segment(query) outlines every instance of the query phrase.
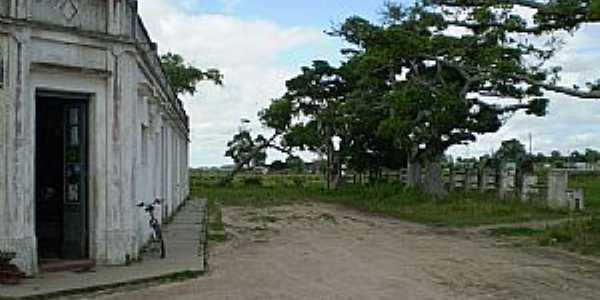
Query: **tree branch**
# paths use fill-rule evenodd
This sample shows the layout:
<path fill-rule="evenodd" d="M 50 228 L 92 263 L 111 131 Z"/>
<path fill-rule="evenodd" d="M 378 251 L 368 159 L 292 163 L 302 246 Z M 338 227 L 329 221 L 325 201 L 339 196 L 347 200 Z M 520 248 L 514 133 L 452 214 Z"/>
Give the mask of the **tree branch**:
<path fill-rule="evenodd" d="M 451 7 L 482 7 L 480 6 L 490 5 L 490 1 L 486 0 L 429 0 L 428 3 L 439 5 Z M 531 0 L 496 0 L 493 4 L 502 5 L 516 5 L 530 8 L 535 9 L 540 9 L 544 8 L 546 4 L 537 1 Z"/>
<path fill-rule="evenodd" d="M 538 86 L 545 90 L 582 99 L 600 99 L 600 90 L 596 90 L 588 91 L 565 87 L 551 84 L 535 80 L 529 77 L 521 75 L 512 75 L 511 77 L 515 79 L 529 84 L 533 86 Z M 463 93 L 468 92 L 473 83 L 479 81 L 486 79 L 488 76 L 482 75 L 490 73 L 486 70 L 483 69 L 469 70 L 479 75 L 471 76 L 466 67 L 438 58 L 428 57 L 427 59 L 435 60 L 444 65 L 458 71 L 464 78 L 467 82 L 463 89 Z"/>
<path fill-rule="evenodd" d="M 538 26 L 532 27 L 517 27 L 513 26 L 509 27 L 502 23 L 470 23 L 466 21 L 446 21 L 446 24 L 453 26 L 466 28 L 475 31 L 479 31 L 485 27 L 498 28 L 502 28 L 506 31 L 516 33 L 537 34 L 541 33 L 545 31 L 556 29 L 563 29 L 558 26 L 552 28 L 548 26 L 542 27 Z"/>
<path fill-rule="evenodd" d="M 591 99 L 600 100 L 600 90 L 594 91 L 584 91 L 577 89 L 564 87 L 548 84 L 538 82 L 531 80 L 526 80 L 529 84 L 539 86 L 545 90 L 554 92 L 569 96 L 570 96 L 582 99 Z"/>

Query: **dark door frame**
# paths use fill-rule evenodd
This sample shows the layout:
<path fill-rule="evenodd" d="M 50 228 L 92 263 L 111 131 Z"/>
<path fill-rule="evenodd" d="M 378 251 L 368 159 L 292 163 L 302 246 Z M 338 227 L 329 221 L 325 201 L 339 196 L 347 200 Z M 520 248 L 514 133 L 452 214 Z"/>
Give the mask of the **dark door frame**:
<path fill-rule="evenodd" d="M 37 106 L 38 101 L 59 101 L 63 103 L 67 103 L 71 101 L 77 102 L 81 104 L 85 107 L 84 114 L 83 144 L 85 156 L 84 166 L 85 165 L 84 189 L 81 193 L 84 195 L 85 207 L 83 211 L 84 216 L 84 249 L 83 258 L 90 258 L 91 251 L 90 250 L 91 245 L 90 232 L 91 225 L 90 214 L 90 180 L 91 176 L 88 173 L 90 169 L 90 126 L 89 122 L 90 118 L 90 105 L 92 97 L 91 93 L 72 92 L 52 89 L 38 88 L 35 92 L 34 99 L 36 104 L 35 119 L 37 120 Z M 37 205 L 38 190 L 38 179 L 37 174 L 34 177 L 35 182 L 34 187 L 34 194 L 36 198 L 33 205 Z M 38 156 L 36 152 L 34 156 L 34 167 L 36 173 Z M 37 121 L 36 124 L 35 134 L 37 135 Z M 37 143 L 37 138 L 34 138 L 34 142 Z M 37 214 L 34 221 L 37 223 Z M 37 145 L 33 148 L 37 150 Z M 33 211 L 36 212 L 35 206 Z M 36 250 L 39 254 L 39 249 Z"/>

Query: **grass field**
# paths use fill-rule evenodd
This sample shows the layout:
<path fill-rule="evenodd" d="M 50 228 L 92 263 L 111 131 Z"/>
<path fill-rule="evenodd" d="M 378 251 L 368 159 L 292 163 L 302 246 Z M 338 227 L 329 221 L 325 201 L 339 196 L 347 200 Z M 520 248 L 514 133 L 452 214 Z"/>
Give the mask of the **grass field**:
<path fill-rule="evenodd" d="M 578 175 L 569 177 L 569 188 L 583 188 L 584 190 L 586 208 L 584 212 L 569 214 L 567 222 L 559 226 L 549 227 L 542 230 L 534 230 L 527 228 L 518 227 L 514 228 L 501 228 L 492 231 L 492 235 L 499 236 L 521 237 L 525 239 L 532 240 L 543 246 L 556 246 L 574 252 L 590 255 L 600 256 L 600 176 L 596 175 Z"/>
<path fill-rule="evenodd" d="M 561 218 L 567 216 L 565 212 L 548 210 L 544 208 L 531 206 L 512 200 L 498 200 L 494 196 L 477 193 L 454 193 L 444 200 L 438 200 L 413 190 L 408 190 L 398 185 L 385 184 L 372 186 L 346 185 L 335 191 L 326 190 L 319 185 L 285 185 L 265 186 L 257 184 L 248 184 L 238 183 L 230 186 L 222 186 L 210 184 L 195 185 L 192 192 L 195 196 L 207 198 L 226 206 L 251 206 L 255 207 L 276 206 L 299 203 L 319 202 L 345 205 L 363 211 L 430 225 L 443 226 L 472 226 L 488 224 L 521 222 L 535 220 Z"/>

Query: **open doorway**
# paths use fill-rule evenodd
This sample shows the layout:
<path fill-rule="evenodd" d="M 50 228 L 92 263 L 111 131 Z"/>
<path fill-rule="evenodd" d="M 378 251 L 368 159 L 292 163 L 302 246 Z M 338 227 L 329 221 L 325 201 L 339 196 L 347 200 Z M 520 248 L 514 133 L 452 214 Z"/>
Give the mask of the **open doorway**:
<path fill-rule="evenodd" d="M 88 100 L 85 95 L 57 94 L 38 92 L 36 97 L 36 232 L 38 243 L 38 254 L 41 264 L 64 260 L 80 260 L 88 258 L 87 173 L 87 150 L 88 146 L 87 125 L 87 106 Z"/>

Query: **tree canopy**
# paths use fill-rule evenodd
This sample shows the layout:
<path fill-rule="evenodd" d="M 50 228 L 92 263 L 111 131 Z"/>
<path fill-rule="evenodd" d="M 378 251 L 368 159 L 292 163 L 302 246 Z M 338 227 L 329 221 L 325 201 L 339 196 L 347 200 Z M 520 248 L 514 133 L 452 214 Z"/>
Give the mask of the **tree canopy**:
<path fill-rule="evenodd" d="M 223 85 L 223 76 L 218 69 L 209 69 L 205 71 L 199 69 L 185 62 L 184 58 L 180 54 L 169 53 L 165 54 L 160 57 L 162 67 L 166 75 L 168 80 L 176 94 L 185 94 L 187 93 L 193 95 L 197 92 L 197 86 L 199 82 L 206 80 L 211 81 L 218 85 Z"/>
<path fill-rule="evenodd" d="M 229 150 L 224 154 L 228 157 L 232 158 L 236 165 L 242 168 L 250 168 L 264 165 L 267 157 L 266 150 L 265 148 L 260 146 L 264 143 L 264 139 L 261 135 L 254 139 L 253 139 L 249 131 L 245 130 L 240 130 L 227 145 Z"/>
<path fill-rule="evenodd" d="M 496 158 L 502 161 L 510 161 L 514 162 L 519 163 L 523 162 L 528 156 L 528 154 L 524 144 L 522 144 L 519 140 L 515 139 L 510 139 L 512 140 L 503 141 L 500 148 L 498 150 L 494 155 Z"/>
<path fill-rule="evenodd" d="M 301 73 L 286 83 L 287 92 L 259 114 L 264 126 L 275 130 L 279 147 L 288 150 L 310 150 L 327 157 L 330 172 L 337 173 L 343 164 L 357 170 L 375 170 L 388 166 L 408 165 L 412 185 L 422 186 L 421 165 L 425 166 L 428 173 L 426 186 L 434 187 L 429 192 L 441 193 L 441 171 L 439 163 L 450 146 L 473 143 L 479 135 L 496 132 L 517 112 L 539 117 L 545 116 L 549 100 L 545 92 L 550 91 L 581 98 L 600 98 L 600 81 L 591 79 L 585 87 L 564 87 L 559 85 L 561 67 L 548 65 L 563 42 L 556 32 L 575 32 L 581 24 L 600 20 L 600 0 L 577 1 L 571 0 L 536 1 L 532 0 L 422 0 L 408 7 L 388 1 L 381 24 L 357 16 L 349 18 L 331 31 L 330 35 L 344 39 L 351 46 L 341 51 L 347 59 L 338 67 L 320 59 L 301 69 Z M 513 142 L 504 145 L 508 156 L 521 149 Z M 333 149 L 333 138 L 339 139 L 339 149 Z"/>

